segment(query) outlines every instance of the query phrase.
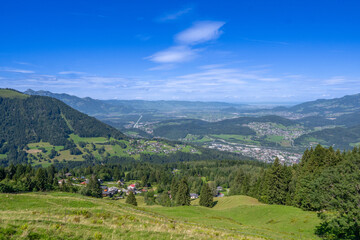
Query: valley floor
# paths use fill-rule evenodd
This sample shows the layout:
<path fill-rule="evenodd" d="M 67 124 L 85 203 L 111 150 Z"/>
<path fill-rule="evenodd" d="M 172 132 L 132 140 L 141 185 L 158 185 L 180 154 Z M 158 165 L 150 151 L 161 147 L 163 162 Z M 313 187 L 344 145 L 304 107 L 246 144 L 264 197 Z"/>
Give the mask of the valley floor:
<path fill-rule="evenodd" d="M 315 213 L 307 212 L 292 207 L 260 204 L 256 199 L 244 196 L 236 196 L 220 198 L 216 198 L 217 204 L 211 209 L 198 206 L 198 199 L 192 202 L 193 206 L 183 207 L 177 207 L 145 206 L 142 196 L 137 198 L 140 207 L 135 207 L 125 204 L 123 200 L 98 199 L 86 197 L 76 194 L 54 192 L 50 193 L 0 194 L 0 239 L 317 239 L 313 232 L 315 226 L 320 222 Z"/>

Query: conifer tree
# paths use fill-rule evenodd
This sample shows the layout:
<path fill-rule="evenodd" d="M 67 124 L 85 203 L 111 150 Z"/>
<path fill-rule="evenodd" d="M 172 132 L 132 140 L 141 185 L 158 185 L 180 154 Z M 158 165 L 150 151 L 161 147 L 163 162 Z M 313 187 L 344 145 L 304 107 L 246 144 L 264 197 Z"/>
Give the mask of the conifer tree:
<path fill-rule="evenodd" d="M 131 190 L 129 193 L 129 194 L 126 199 L 126 203 L 129 204 L 136 206 L 137 206 L 137 202 L 134 194 Z"/>
<path fill-rule="evenodd" d="M 175 201 L 176 199 L 176 195 L 178 191 L 178 182 L 176 178 L 174 177 L 172 180 L 170 189 L 171 193 L 171 199 Z"/>
<path fill-rule="evenodd" d="M 102 196 L 102 190 L 100 186 L 100 184 L 95 175 L 92 175 L 89 181 L 89 184 L 86 186 L 87 190 L 87 195 L 94 197 L 101 198 Z"/>
<path fill-rule="evenodd" d="M 185 177 L 183 178 L 182 178 L 179 184 L 178 189 L 176 196 L 176 204 L 178 205 L 185 206 L 189 206 L 190 204 L 190 190 L 187 182 Z"/>
<path fill-rule="evenodd" d="M 172 205 L 171 204 L 169 196 L 166 192 L 163 192 L 157 200 L 158 200 L 158 202 L 160 205 L 168 207 Z"/>
<path fill-rule="evenodd" d="M 201 189 L 200 196 L 200 203 L 199 201 L 200 206 L 208 207 L 212 207 L 213 205 L 213 195 L 211 190 L 208 184 L 207 183 L 203 184 L 203 185 Z"/>
<path fill-rule="evenodd" d="M 288 187 L 287 179 L 285 176 L 285 172 L 284 170 L 285 166 L 282 166 L 278 158 L 276 158 L 270 169 L 266 172 L 265 181 L 265 188 L 266 202 L 270 204 L 285 204 L 286 200 L 287 193 L 286 190 Z"/>
<path fill-rule="evenodd" d="M 45 191 L 46 189 L 47 183 L 47 179 L 46 172 L 43 168 L 39 168 L 36 173 L 35 177 L 36 185 L 37 189 L 41 191 Z"/>

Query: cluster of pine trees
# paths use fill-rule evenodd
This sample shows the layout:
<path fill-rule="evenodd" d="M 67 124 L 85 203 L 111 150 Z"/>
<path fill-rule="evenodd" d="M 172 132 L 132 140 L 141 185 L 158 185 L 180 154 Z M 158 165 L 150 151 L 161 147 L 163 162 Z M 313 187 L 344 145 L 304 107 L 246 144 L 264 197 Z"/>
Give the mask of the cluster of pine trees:
<path fill-rule="evenodd" d="M 355 148 L 351 151 L 344 152 L 336 151 L 331 147 L 327 149 L 319 145 L 314 149 L 306 150 L 302 158 L 300 163 L 292 166 L 287 166 L 280 164 L 278 159 L 275 160 L 271 167 L 261 172 L 257 180 L 252 182 L 248 180 L 248 176 L 243 173 L 239 173 L 236 179 L 235 189 L 243 193 L 256 197 L 261 201 L 271 204 L 279 204 L 295 206 L 305 210 L 318 211 L 320 217 L 324 220 L 322 224 L 316 228 L 317 234 L 328 239 L 360 239 L 360 213 L 359 209 L 360 203 L 360 148 Z"/>

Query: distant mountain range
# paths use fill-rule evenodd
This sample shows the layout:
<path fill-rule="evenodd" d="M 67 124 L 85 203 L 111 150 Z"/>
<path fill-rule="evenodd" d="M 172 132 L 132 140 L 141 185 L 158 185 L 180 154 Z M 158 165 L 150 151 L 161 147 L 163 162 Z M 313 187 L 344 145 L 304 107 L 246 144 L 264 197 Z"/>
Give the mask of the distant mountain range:
<path fill-rule="evenodd" d="M 93 116 L 100 115 L 110 115 L 134 113 L 138 113 L 140 112 L 145 113 L 151 111 L 159 111 L 163 112 L 172 111 L 187 110 L 210 109 L 222 109 L 226 111 L 230 109 L 235 110 L 248 106 L 244 104 L 238 104 L 219 102 L 182 101 L 167 101 L 163 100 L 157 101 L 133 100 L 98 100 L 88 97 L 82 98 L 75 96 L 62 93 L 63 94 L 54 93 L 47 91 L 36 91 L 29 89 L 23 93 L 30 95 L 49 96 L 60 100 L 72 107 L 80 111 Z"/>
<path fill-rule="evenodd" d="M 354 95 L 348 95 L 340 98 L 328 99 L 320 99 L 313 101 L 306 102 L 290 107 L 279 107 L 272 109 L 275 111 L 287 111 L 295 113 L 311 114 L 312 113 L 316 115 L 324 116 L 329 117 L 335 117 L 343 114 L 347 114 L 360 111 L 360 94 L 356 94 Z"/>
<path fill-rule="evenodd" d="M 50 97 L 55 98 L 63 102 L 77 110 L 92 116 L 101 115 L 108 115 L 113 113 L 117 113 L 119 114 L 131 112 L 132 108 L 120 103 L 115 105 L 112 104 L 105 101 L 93 99 L 88 97 L 84 98 L 80 98 L 76 96 L 71 95 L 62 93 L 62 94 L 53 93 L 48 91 L 36 91 L 29 89 L 23 93 L 30 95 L 46 96 Z"/>
<path fill-rule="evenodd" d="M 325 145 L 343 148 L 349 148 L 360 142 L 360 133 L 357 134 L 360 124 L 360 94 L 350 95 L 339 98 L 329 99 L 320 99 L 303 103 L 290 107 L 277 107 L 270 109 L 262 109 L 252 108 L 248 105 L 216 102 L 163 101 L 121 100 L 97 100 L 90 98 L 81 98 L 65 94 L 57 94 L 46 91 L 40 91 L 26 90 L 26 94 L 34 95 L 49 96 L 60 100 L 82 112 L 96 117 L 109 124 L 120 129 L 129 123 L 134 124 L 142 115 L 141 122 L 159 122 L 154 130 L 153 135 L 170 139 L 182 139 L 188 134 L 200 135 L 213 134 L 237 134 L 245 136 L 254 135 L 254 131 L 243 125 L 252 121 L 257 123 L 263 119 L 269 122 L 286 126 L 300 124 L 310 129 L 317 130 L 306 134 L 295 140 L 296 145 L 308 146 L 314 143 L 321 143 Z M 214 122 L 201 121 L 208 115 L 223 116 L 223 118 L 235 118 Z M 263 118 L 238 118 L 237 115 L 244 115 L 248 113 L 253 116 L 274 115 L 284 116 L 281 118 L 272 116 Z M 142 136 L 149 137 L 149 135 L 139 129 L 132 130 Z M 289 117 L 296 120 L 289 120 L 283 117 Z M 329 129 L 329 125 L 337 128 Z"/>

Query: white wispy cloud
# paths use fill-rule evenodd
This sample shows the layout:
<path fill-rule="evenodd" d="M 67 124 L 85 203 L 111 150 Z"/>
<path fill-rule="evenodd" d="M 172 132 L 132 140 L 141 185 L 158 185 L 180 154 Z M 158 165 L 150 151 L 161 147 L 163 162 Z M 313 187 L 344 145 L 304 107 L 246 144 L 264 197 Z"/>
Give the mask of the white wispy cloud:
<path fill-rule="evenodd" d="M 146 58 L 154 62 L 159 63 L 177 63 L 187 61 L 193 59 L 196 55 L 196 53 L 200 50 L 191 49 L 190 47 L 186 46 L 174 46 L 162 51 L 160 51 L 156 53 L 151 56 Z"/>
<path fill-rule="evenodd" d="M 174 64 L 164 64 L 154 67 L 147 69 L 151 71 L 165 70 L 169 70 L 174 69 L 175 65 L 174 67 Z"/>
<path fill-rule="evenodd" d="M 222 31 L 220 29 L 226 22 L 212 21 L 204 21 L 202 22 L 197 22 L 191 27 L 177 34 L 175 38 L 176 45 L 164 50 L 157 52 L 151 56 L 144 58 L 156 63 L 165 64 L 170 64 L 179 63 L 191 60 L 195 58 L 202 49 L 198 48 L 195 48 L 196 45 L 202 43 L 217 39 L 221 35 Z M 148 70 L 162 70 L 164 69 L 160 66 L 152 68 Z"/>
<path fill-rule="evenodd" d="M 58 72 L 58 74 L 63 75 L 70 75 L 71 74 L 78 75 L 87 74 L 85 72 L 73 71 L 60 71 L 62 72 Z"/>
<path fill-rule="evenodd" d="M 343 84 L 349 81 L 344 77 L 342 76 L 335 76 L 331 78 L 323 81 L 323 84 L 326 85 L 336 85 Z"/>
<path fill-rule="evenodd" d="M 34 64 L 26 62 L 18 61 L 14 61 L 15 64 L 23 65 L 32 66 L 36 66 Z"/>
<path fill-rule="evenodd" d="M 201 22 L 197 22 L 191 27 L 181 32 L 175 36 L 175 41 L 181 44 L 189 45 L 193 45 L 205 42 L 216 39 L 223 33 L 220 29 L 225 23 L 226 22 L 214 21 L 203 21 Z"/>
<path fill-rule="evenodd" d="M 192 8 L 185 8 L 173 13 L 167 14 L 163 17 L 162 17 L 158 20 L 163 21 L 173 20 L 177 19 L 183 15 L 184 15 L 190 12 L 191 10 L 192 12 Z"/>
<path fill-rule="evenodd" d="M 0 71 L 8 72 L 19 73 L 28 74 L 35 73 L 34 71 L 30 70 L 19 69 L 7 68 L 1 68 Z"/>

